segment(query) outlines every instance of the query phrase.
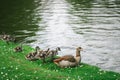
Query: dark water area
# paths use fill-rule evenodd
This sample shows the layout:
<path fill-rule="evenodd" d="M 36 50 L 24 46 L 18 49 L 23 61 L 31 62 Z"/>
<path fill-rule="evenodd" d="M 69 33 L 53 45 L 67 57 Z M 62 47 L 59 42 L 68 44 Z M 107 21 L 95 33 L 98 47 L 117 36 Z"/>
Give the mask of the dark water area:
<path fill-rule="evenodd" d="M 8 0 L 4 0 L 0 2 L 0 11 L 1 9 L 0 14 L 0 30 L 1 34 L 3 32 L 5 32 L 9 34 L 15 34 L 18 40 L 20 39 L 24 40 L 26 37 L 35 36 L 35 32 L 37 31 L 39 26 L 37 24 L 40 19 L 41 21 L 41 18 L 36 16 L 35 13 L 35 11 L 34 11 L 37 7 L 38 5 L 35 4 L 34 0 L 14 0 L 12 1 Z"/>
<path fill-rule="evenodd" d="M 70 54 L 75 55 L 75 48 L 79 46 L 83 47 L 84 51 L 82 53 L 81 51 L 82 58 L 82 62 L 98 66 L 103 69 L 105 70 L 109 70 L 117 72 L 120 72 L 120 19 L 120 0 L 11 0 L 13 1 L 7 0 L 2 0 L 0 3 L 0 33 L 5 32 L 16 36 L 18 41 L 23 42 L 33 47 L 37 45 L 44 49 L 48 48 L 48 47 L 52 48 L 61 47 L 62 51 L 58 54 L 61 56 L 62 55 Z"/>

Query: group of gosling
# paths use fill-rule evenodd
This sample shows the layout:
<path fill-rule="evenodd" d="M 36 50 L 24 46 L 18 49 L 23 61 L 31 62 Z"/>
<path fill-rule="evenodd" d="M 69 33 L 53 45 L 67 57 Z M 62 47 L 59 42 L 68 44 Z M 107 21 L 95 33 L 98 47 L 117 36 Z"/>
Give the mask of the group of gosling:
<path fill-rule="evenodd" d="M 49 48 L 46 50 L 42 50 L 38 47 L 40 46 L 36 46 L 35 50 L 36 48 L 35 52 L 32 52 L 26 55 L 25 58 L 31 61 L 38 60 L 38 59 L 42 59 L 44 64 L 46 62 L 45 58 L 46 60 L 49 56 L 51 59 L 52 62 L 54 58 L 58 53 L 58 51 L 61 51 L 59 47 L 56 48 L 56 50 L 50 50 L 50 48 Z"/>
<path fill-rule="evenodd" d="M 62 68 L 67 67 L 71 67 L 78 66 L 80 64 L 81 60 L 81 56 L 80 51 L 84 50 L 80 47 L 77 47 L 76 50 L 76 55 L 75 56 L 71 55 L 67 55 L 57 58 L 54 57 L 57 55 L 58 55 L 58 51 L 61 51 L 60 47 L 57 47 L 56 50 L 50 50 L 50 48 L 49 48 L 46 50 L 41 50 L 38 45 L 37 47 L 36 45 L 35 50 L 34 52 L 31 52 L 26 55 L 25 56 L 26 59 L 32 61 L 39 60 L 40 58 L 43 62 L 44 63 L 45 63 L 47 58 L 50 58 L 50 61 L 52 61 L 58 66 Z M 9 44 L 9 42 L 16 42 L 16 41 L 15 37 L 13 37 L 10 35 L 4 34 L 0 36 L 0 38 L 5 41 L 6 41 L 7 44 Z M 14 50 L 16 52 L 22 52 L 23 50 L 22 45 L 15 47 Z"/>

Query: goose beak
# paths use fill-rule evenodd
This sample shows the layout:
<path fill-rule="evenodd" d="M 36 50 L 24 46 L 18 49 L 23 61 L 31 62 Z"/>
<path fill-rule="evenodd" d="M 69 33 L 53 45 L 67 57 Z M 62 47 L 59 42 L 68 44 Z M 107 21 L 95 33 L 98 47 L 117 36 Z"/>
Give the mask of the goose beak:
<path fill-rule="evenodd" d="M 80 51 L 83 51 L 83 48 L 81 48 Z"/>
<path fill-rule="evenodd" d="M 80 51 L 83 51 L 83 48 L 80 48 Z"/>

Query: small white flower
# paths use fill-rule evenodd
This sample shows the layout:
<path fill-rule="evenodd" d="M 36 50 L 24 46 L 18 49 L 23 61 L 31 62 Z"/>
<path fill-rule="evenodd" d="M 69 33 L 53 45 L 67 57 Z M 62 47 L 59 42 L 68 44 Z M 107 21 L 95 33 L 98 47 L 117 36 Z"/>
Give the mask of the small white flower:
<path fill-rule="evenodd" d="M 25 74 L 23 73 L 22 71 L 21 75 Z"/>
<path fill-rule="evenodd" d="M 117 75 L 112 75 L 115 76 Z"/>
<path fill-rule="evenodd" d="M 3 72 L 0 73 L 3 74 Z"/>
<path fill-rule="evenodd" d="M 101 72 L 100 75 L 102 74 Z"/>
<path fill-rule="evenodd" d="M 34 71 L 34 73 L 37 73 L 37 71 Z"/>
<path fill-rule="evenodd" d="M 87 73 L 84 74 L 87 75 Z"/>
<path fill-rule="evenodd" d="M 99 71 L 102 71 L 100 68 Z"/>
<path fill-rule="evenodd" d="M 75 80 L 74 78 L 73 80 Z"/>
<path fill-rule="evenodd" d="M 38 77 L 35 78 L 38 79 Z"/>
<path fill-rule="evenodd" d="M 2 76 L 5 77 L 5 75 Z"/>
<path fill-rule="evenodd" d="M 68 78 L 65 79 L 68 80 Z"/>
<path fill-rule="evenodd" d="M 17 66 L 16 69 L 17 70 L 18 70 Z"/>
<path fill-rule="evenodd" d="M 15 79 L 16 78 L 19 76 L 15 75 Z"/>
<path fill-rule="evenodd" d="M 82 67 L 83 67 L 83 65 L 79 66 Z"/>
<path fill-rule="evenodd" d="M 5 73 L 6 76 L 9 74 Z"/>
<path fill-rule="evenodd" d="M 12 80 L 16 80 L 14 79 L 12 78 Z"/>
<path fill-rule="evenodd" d="M 92 75 L 89 77 L 94 77 Z"/>
<path fill-rule="evenodd" d="M 6 67 L 3 67 L 3 69 L 6 69 Z"/>
<path fill-rule="evenodd" d="M 58 72 L 58 70 L 55 71 Z"/>
<path fill-rule="evenodd" d="M 13 66 L 9 66 L 12 68 L 13 68 Z"/>

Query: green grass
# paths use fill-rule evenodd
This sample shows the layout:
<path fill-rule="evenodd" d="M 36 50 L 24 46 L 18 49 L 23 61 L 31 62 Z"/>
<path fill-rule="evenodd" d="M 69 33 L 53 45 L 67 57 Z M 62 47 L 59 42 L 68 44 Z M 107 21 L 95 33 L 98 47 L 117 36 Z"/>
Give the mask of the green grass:
<path fill-rule="evenodd" d="M 48 62 L 43 64 L 41 60 L 34 61 L 30 61 L 26 60 L 24 56 L 30 52 L 34 50 L 34 49 L 29 46 L 23 45 L 24 50 L 23 52 L 19 52 L 15 53 L 13 50 L 13 48 L 20 44 L 18 44 L 10 43 L 9 45 L 5 43 L 6 42 L 0 40 L 0 80 L 120 80 L 120 74 L 118 73 L 113 72 L 109 71 L 104 71 L 97 67 L 93 66 L 83 63 L 81 63 L 81 65 L 77 67 L 71 68 L 61 68 L 57 66 L 53 63 Z"/>

